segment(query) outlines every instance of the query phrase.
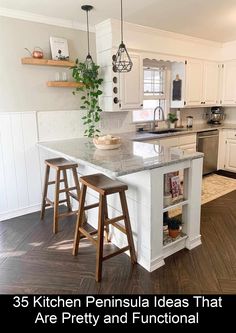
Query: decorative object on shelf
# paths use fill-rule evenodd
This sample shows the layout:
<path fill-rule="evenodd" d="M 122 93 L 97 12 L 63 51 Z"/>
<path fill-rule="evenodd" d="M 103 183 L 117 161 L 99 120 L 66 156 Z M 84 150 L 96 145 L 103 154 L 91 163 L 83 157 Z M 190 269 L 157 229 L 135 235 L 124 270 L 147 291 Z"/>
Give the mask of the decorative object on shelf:
<path fill-rule="evenodd" d="M 50 37 L 50 42 L 52 58 L 54 60 L 69 60 L 69 53 L 67 40 L 65 38 L 55 37 Z"/>
<path fill-rule="evenodd" d="M 173 81 L 172 99 L 174 101 L 181 101 L 182 95 L 182 81 L 179 76 L 179 74 L 177 74 L 175 79 Z"/>
<path fill-rule="evenodd" d="M 119 148 L 121 145 L 121 138 L 119 137 L 115 137 L 111 135 L 104 135 L 106 136 L 101 136 L 95 137 L 93 138 L 93 142 L 96 148 L 103 150 L 110 150 Z"/>
<path fill-rule="evenodd" d="M 88 12 L 93 9 L 93 6 L 89 5 L 84 5 L 80 8 L 85 11 L 86 11 L 87 27 L 87 47 L 88 51 L 85 62 L 85 67 L 86 69 L 90 69 L 92 68 L 94 63 L 92 57 L 90 53 L 90 46 L 89 31 L 89 27 Z"/>
<path fill-rule="evenodd" d="M 32 52 L 27 48 L 24 49 L 27 50 L 31 56 L 33 58 L 38 59 L 42 59 L 44 55 L 43 52 L 43 50 L 39 47 L 35 47 L 33 51 Z"/>
<path fill-rule="evenodd" d="M 167 119 L 169 123 L 170 128 L 175 128 L 176 122 L 178 119 L 175 113 L 168 113 Z"/>
<path fill-rule="evenodd" d="M 175 238 L 179 236 L 181 231 L 181 220 L 180 220 L 176 218 L 170 218 L 168 222 L 168 225 L 169 235 L 171 238 Z"/>
<path fill-rule="evenodd" d="M 127 50 L 125 45 L 123 41 L 123 4 L 122 0 L 121 1 L 121 42 L 120 44 L 117 52 L 116 55 L 113 55 L 113 68 L 114 72 L 130 72 L 132 68 L 133 64 Z"/>
<path fill-rule="evenodd" d="M 87 12 L 87 26 L 88 48 L 88 54 L 86 58 L 85 62 L 80 62 L 76 58 L 76 66 L 71 67 L 72 71 L 72 76 L 76 82 L 81 84 L 81 86 L 77 87 L 76 91 L 72 91 L 74 95 L 80 92 L 85 92 L 81 97 L 82 104 L 79 108 L 86 110 L 86 114 L 81 118 L 84 120 L 83 124 L 87 127 L 83 135 L 91 138 L 95 137 L 100 131 L 97 127 L 100 120 L 100 114 L 102 110 L 99 105 L 99 96 L 102 95 L 102 90 L 99 89 L 103 81 L 103 79 L 99 77 L 99 66 L 94 63 L 90 54 L 89 41 L 88 11 L 89 11 L 94 7 L 87 5 L 80 7 Z"/>

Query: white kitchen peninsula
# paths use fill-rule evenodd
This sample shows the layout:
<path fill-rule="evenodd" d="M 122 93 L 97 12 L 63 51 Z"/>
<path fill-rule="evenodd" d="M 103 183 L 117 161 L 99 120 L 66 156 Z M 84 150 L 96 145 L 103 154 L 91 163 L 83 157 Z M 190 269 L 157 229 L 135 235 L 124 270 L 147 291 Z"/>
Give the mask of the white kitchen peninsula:
<path fill-rule="evenodd" d="M 78 171 L 79 175 L 83 175 L 101 172 L 112 178 L 117 178 L 128 185 L 127 197 L 135 245 L 137 253 L 138 263 L 150 272 L 164 265 L 164 258 L 185 247 L 190 250 L 201 244 L 200 224 L 201 191 L 203 154 L 199 153 L 186 154 L 181 150 L 143 142 L 137 142 L 127 139 L 123 139 L 120 149 L 102 151 L 95 148 L 90 139 L 81 139 L 45 142 L 39 144 L 42 159 L 55 156 L 61 156 L 76 161 L 79 165 Z M 186 235 L 173 242 L 163 246 L 163 213 L 171 208 L 164 206 L 163 200 L 164 182 L 164 174 L 184 169 L 184 200 L 171 207 L 182 207 L 183 233 Z M 119 201 L 115 194 L 108 197 L 109 217 L 114 217 L 120 214 Z M 123 235 L 116 230 L 111 230 L 112 242 L 121 248 L 124 241 Z M 87 217 L 90 224 L 96 227 L 97 213 L 95 208 Z M 88 204 L 97 202 L 96 193 L 88 191 Z"/>

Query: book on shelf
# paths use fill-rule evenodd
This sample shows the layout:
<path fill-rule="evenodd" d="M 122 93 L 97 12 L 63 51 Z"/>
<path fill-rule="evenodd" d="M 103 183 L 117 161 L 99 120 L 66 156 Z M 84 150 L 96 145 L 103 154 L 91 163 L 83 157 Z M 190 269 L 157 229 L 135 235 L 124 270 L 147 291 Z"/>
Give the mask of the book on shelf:
<path fill-rule="evenodd" d="M 164 184 L 164 195 L 168 194 L 167 193 L 171 194 L 173 203 L 176 201 L 181 200 L 183 197 L 183 193 L 180 180 L 179 173 L 178 171 L 176 172 L 169 173 L 165 175 Z"/>

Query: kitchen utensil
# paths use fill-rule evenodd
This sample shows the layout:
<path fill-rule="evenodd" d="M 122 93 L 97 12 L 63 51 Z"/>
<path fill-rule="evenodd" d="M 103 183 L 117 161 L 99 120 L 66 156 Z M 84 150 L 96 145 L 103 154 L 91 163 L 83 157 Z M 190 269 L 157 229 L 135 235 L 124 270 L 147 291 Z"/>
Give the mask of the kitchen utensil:
<path fill-rule="evenodd" d="M 43 50 L 39 47 L 35 47 L 33 51 L 31 52 L 28 48 L 24 48 L 30 53 L 31 57 L 41 59 L 39 58 L 43 58 Z"/>
<path fill-rule="evenodd" d="M 192 128 L 193 126 L 193 117 L 191 116 L 187 116 L 187 128 Z"/>
<path fill-rule="evenodd" d="M 221 123 L 225 118 L 225 116 L 224 111 L 222 107 L 213 107 L 209 110 L 208 115 L 208 123 L 215 125 L 220 125 Z"/>

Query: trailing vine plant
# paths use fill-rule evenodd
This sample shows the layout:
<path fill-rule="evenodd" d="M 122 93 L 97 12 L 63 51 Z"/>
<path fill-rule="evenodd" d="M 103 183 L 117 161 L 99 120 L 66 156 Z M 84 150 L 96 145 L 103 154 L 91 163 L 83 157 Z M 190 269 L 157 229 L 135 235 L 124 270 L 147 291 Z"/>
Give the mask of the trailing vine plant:
<path fill-rule="evenodd" d="M 77 87 L 76 91 L 72 91 L 74 95 L 78 93 L 82 92 L 81 100 L 81 104 L 80 108 L 86 110 L 86 115 L 82 116 L 83 123 L 86 127 L 84 135 L 90 138 L 92 138 L 99 134 L 100 131 L 97 127 L 100 120 L 101 119 L 100 114 L 102 110 L 99 105 L 99 97 L 103 92 L 99 89 L 103 81 L 103 79 L 99 77 L 99 66 L 92 62 L 89 67 L 84 63 L 79 62 L 76 58 L 75 66 L 71 67 L 72 71 L 72 75 L 76 82 L 81 83 L 81 86 Z"/>

